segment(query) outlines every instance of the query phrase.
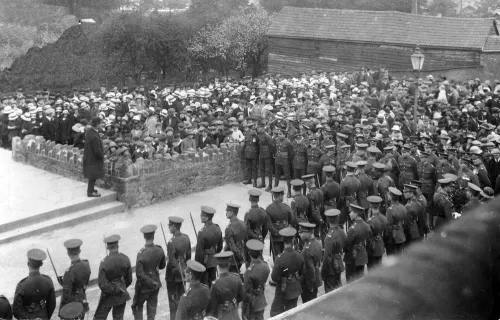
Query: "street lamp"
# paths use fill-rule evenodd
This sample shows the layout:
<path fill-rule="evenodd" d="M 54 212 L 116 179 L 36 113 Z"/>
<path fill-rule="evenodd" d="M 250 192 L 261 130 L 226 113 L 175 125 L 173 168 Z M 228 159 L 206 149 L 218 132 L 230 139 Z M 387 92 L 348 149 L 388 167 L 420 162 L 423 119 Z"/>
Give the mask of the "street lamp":
<path fill-rule="evenodd" d="M 419 46 L 417 45 L 414 52 L 411 56 L 411 60 L 413 68 L 413 70 L 417 73 L 415 85 L 415 91 L 414 112 L 414 123 L 415 135 L 417 132 L 417 118 L 418 96 L 418 80 L 420 77 L 420 73 L 423 67 L 424 60 L 425 56 L 421 53 Z"/>

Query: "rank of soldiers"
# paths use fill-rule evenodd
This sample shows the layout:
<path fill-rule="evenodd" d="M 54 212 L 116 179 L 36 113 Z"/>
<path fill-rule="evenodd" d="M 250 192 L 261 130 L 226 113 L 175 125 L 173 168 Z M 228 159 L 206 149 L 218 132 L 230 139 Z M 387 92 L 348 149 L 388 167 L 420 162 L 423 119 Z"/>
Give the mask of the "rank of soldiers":
<path fill-rule="evenodd" d="M 128 289 L 133 281 L 131 259 L 119 251 L 120 235 L 111 235 L 105 238 L 106 256 L 99 265 L 98 283 L 101 293 L 97 306 L 88 306 L 86 291 L 91 274 L 89 262 L 79 256 L 83 242 L 77 238 L 64 241 L 69 259 L 69 267 L 57 280 L 63 288 L 58 315 L 61 319 L 82 319 L 94 308 L 94 319 L 106 319 L 111 311 L 114 319 L 123 319 L 127 303 L 130 299 L 133 319 L 143 319 L 144 309 L 148 320 L 155 319 L 158 302 L 158 293 L 162 286 L 160 271 L 164 269 L 170 319 L 202 319 L 209 316 L 218 319 L 240 319 L 239 308 L 243 319 L 263 319 L 267 302 L 264 293 L 267 282 L 275 287 L 275 293 L 270 309 L 270 316 L 278 315 L 297 306 L 299 296 L 304 303 L 316 298 L 321 285 L 327 293 L 342 286 L 341 274 L 345 272 L 347 283 L 365 275 L 365 265 L 369 270 L 380 264 L 384 254 L 400 254 L 409 244 L 423 240 L 430 231 L 461 215 L 492 197 L 477 185 L 477 177 L 472 171 L 462 170 L 466 174 L 459 177 L 444 167 L 445 163 L 441 162 L 435 167 L 429 151 L 424 151 L 418 162 L 408 145 L 401 156 L 391 147 L 384 148 L 386 154 L 382 156 L 378 148 L 360 144 L 360 149 L 337 169 L 339 164 L 335 159 L 322 161 L 321 172 L 315 171 L 292 179 L 285 173 L 292 199 L 289 205 L 284 202 L 285 188 L 276 184 L 270 190 L 273 202 L 264 209 L 258 205 L 262 191 L 252 189 L 248 191 L 250 207 L 240 220 L 240 204 L 227 202 L 225 214 L 229 222 L 224 231 L 212 221 L 217 210 L 208 206 L 201 206 L 200 218 L 204 226 L 197 234 L 196 245 L 193 258 L 190 238 L 181 229 L 184 219 L 174 216 L 168 217 L 168 231 L 172 235 L 168 243 L 161 223 L 166 249 L 155 243 L 156 225 L 147 225 L 141 228 L 145 243 L 136 258 L 136 278 L 134 296 L 130 296 Z M 29 275 L 17 285 L 12 306 L 4 296 L 0 296 L 0 319 L 52 319 L 56 306 L 56 297 L 52 278 L 41 273 L 40 269 L 47 257 L 52 261 L 49 250 L 32 249 L 27 252 Z M 270 254 L 274 263 L 271 267 L 263 259 L 264 244 L 268 233 Z M 463 194 L 467 201 L 460 212 L 455 210 L 453 198 Z M 244 274 L 239 273 L 244 264 Z"/>

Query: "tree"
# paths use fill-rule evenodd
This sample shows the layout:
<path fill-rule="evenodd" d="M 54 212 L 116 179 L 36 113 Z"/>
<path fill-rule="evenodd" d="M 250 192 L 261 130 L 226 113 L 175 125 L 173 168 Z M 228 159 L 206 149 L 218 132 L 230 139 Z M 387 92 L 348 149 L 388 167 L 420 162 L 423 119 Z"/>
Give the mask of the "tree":
<path fill-rule="evenodd" d="M 457 11 L 458 7 L 457 3 L 453 0 L 434 0 L 428 5 L 427 9 L 428 13 L 432 15 L 436 15 L 441 14 L 442 16 L 451 17 L 456 17 L 457 15 Z"/>
<path fill-rule="evenodd" d="M 281 10 L 285 6 L 316 8 L 339 9 L 361 10 L 384 11 L 390 11 L 411 12 L 411 0 L 332 0 L 260 0 L 260 5 L 269 12 L 276 12 Z"/>

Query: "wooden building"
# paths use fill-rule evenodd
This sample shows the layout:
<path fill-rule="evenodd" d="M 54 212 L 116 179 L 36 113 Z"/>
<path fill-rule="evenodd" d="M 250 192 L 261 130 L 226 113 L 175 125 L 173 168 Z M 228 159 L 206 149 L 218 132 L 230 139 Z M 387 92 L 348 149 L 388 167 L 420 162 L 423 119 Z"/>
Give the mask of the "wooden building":
<path fill-rule="evenodd" d="M 498 27 L 494 19 L 480 19 L 448 18 L 418 15 L 395 12 L 342 10 L 307 8 L 285 7 L 274 19 L 268 33 L 268 72 L 292 75 L 310 70 L 351 72 L 365 66 L 373 70 L 382 67 L 388 68 L 392 72 L 409 72 L 412 68 L 410 57 L 417 44 L 425 55 L 424 72 L 469 69 L 483 69 L 486 64 L 496 64 L 485 66 L 491 69 L 500 67 L 497 60 L 500 56 L 500 39 Z"/>

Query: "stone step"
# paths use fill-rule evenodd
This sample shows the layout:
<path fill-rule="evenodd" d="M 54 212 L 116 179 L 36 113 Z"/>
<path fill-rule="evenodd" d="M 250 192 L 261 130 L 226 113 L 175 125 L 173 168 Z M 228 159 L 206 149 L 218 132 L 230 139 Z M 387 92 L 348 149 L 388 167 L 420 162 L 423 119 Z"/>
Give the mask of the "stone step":
<path fill-rule="evenodd" d="M 71 201 L 62 202 L 58 205 L 54 207 L 40 208 L 40 213 L 25 217 L 15 221 L 7 222 L 3 224 L 0 224 L 0 236 L 4 233 L 9 231 L 16 230 L 35 224 L 66 215 L 71 214 L 103 204 L 116 202 L 117 198 L 117 193 L 115 192 L 101 189 L 100 192 L 102 196 L 98 198 L 91 198 L 82 196 L 82 197 L 70 200 Z"/>
<path fill-rule="evenodd" d="M 89 207 L 88 205 L 81 209 L 73 212 L 47 218 L 40 221 L 23 226 L 15 229 L 0 233 L 0 245 L 23 239 L 50 231 L 76 225 L 80 223 L 97 219 L 124 211 L 126 207 L 124 203 L 116 201 L 109 202 L 109 199 L 102 203 L 93 204 Z M 93 198 L 98 200 L 101 198 Z"/>

